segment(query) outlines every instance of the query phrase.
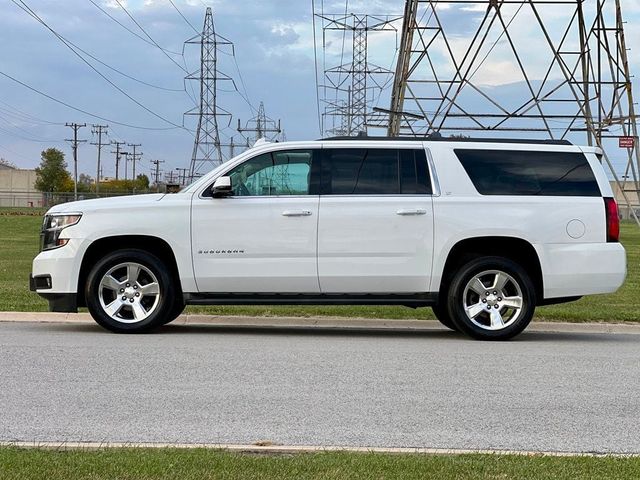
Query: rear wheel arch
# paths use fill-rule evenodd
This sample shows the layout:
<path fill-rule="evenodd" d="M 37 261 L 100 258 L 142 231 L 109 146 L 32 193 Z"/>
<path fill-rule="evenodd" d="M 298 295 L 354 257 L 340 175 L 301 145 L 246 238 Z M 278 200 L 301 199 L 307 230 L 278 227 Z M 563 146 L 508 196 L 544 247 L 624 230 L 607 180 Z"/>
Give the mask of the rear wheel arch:
<path fill-rule="evenodd" d="M 521 238 L 504 236 L 471 237 L 460 241 L 450 249 L 443 269 L 439 291 L 441 295 L 446 295 L 450 283 L 458 270 L 470 261 L 480 257 L 497 256 L 512 260 L 526 270 L 532 281 L 538 301 L 542 301 L 544 297 L 544 284 L 541 263 L 537 252 L 531 243 Z"/>
<path fill-rule="evenodd" d="M 77 289 L 78 301 L 78 306 L 86 306 L 86 300 L 84 296 L 85 286 L 89 273 L 95 264 L 107 255 L 117 250 L 132 249 L 137 249 L 145 251 L 152 254 L 160 259 L 168 267 L 171 277 L 175 283 L 176 289 L 181 297 L 182 292 L 179 272 L 175 255 L 170 245 L 164 240 L 158 237 L 143 235 L 126 235 L 122 236 L 111 236 L 101 238 L 91 243 L 84 254 L 79 272 Z"/>

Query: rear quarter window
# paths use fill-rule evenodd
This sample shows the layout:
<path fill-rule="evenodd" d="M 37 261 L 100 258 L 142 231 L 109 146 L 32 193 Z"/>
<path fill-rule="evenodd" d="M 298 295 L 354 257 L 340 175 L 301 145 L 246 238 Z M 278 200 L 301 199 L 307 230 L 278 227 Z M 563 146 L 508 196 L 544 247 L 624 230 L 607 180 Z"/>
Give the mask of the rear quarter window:
<path fill-rule="evenodd" d="M 455 149 L 454 151 L 478 192 L 483 195 L 518 195 L 541 196 L 602 196 L 593 172 L 584 154 L 580 153 L 562 152 Z"/>

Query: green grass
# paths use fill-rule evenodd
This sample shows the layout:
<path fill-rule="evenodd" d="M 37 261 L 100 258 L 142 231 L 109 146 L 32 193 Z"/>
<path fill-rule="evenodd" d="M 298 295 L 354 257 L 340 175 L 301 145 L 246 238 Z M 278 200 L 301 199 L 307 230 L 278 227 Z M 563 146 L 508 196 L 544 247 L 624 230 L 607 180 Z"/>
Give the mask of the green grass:
<path fill-rule="evenodd" d="M 0 293 L 0 311 L 47 311 L 47 304 L 35 294 L 28 291 L 28 277 L 31 266 L 31 261 L 38 251 L 38 234 L 41 223 L 41 211 L 36 211 L 34 216 L 32 210 L 0 208 Z M 628 275 L 626 283 L 616 294 L 603 296 L 590 296 L 573 303 L 537 308 L 536 320 L 583 322 L 588 321 L 611 322 L 640 321 L 640 229 L 635 224 L 625 223 L 622 227 L 622 239 L 628 254 Z M 387 306 L 208 306 L 204 307 L 189 307 L 187 312 L 220 315 L 280 316 L 328 316 L 397 319 L 434 319 L 430 308 L 412 309 L 404 307 Z"/>
<path fill-rule="evenodd" d="M 29 274 L 31 270 L 31 263 L 39 249 L 39 232 L 42 222 L 41 212 L 36 211 L 34 215 L 24 215 L 25 209 L 1 208 L 0 213 L 0 311 L 40 311 L 47 310 L 47 302 L 29 291 Z"/>
<path fill-rule="evenodd" d="M 106 449 L 94 451 L 82 450 L 56 451 L 36 449 L 21 449 L 9 447 L 0 449 L 0 477 L 4 480 L 47 480 L 88 479 L 156 480 L 167 479 L 194 480 L 221 479 L 266 480 L 347 479 L 351 480 L 366 479 L 436 479 L 440 480 L 455 479 L 527 480 L 532 479 L 613 479 L 620 480 L 640 478 L 640 458 L 588 457 L 569 457 L 467 454 L 463 455 L 408 455 L 365 453 L 332 453 L 281 455 L 250 455 L 203 449 Z"/>

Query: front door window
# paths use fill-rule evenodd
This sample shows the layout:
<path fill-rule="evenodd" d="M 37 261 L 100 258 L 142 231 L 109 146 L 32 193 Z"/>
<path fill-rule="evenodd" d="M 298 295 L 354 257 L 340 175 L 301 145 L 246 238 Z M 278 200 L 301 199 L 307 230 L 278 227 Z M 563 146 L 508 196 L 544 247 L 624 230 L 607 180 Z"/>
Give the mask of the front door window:
<path fill-rule="evenodd" d="M 309 193 L 312 152 L 303 150 L 295 150 L 291 151 L 284 151 L 262 154 L 243 163 L 227 174 L 231 177 L 233 195 L 242 197 L 253 196 L 291 196 L 308 195 Z"/>

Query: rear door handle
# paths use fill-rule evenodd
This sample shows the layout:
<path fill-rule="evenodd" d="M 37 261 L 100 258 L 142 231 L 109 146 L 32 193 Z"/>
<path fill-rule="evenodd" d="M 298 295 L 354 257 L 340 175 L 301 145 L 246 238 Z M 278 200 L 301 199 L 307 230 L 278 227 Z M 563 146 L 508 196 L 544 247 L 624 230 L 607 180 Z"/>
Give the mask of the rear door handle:
<path fill-rule="evenodd" d="M 312 216 L 312 212 L 308 210 L 287 210 L 282 212 L 283 217 L 284 216 L 291 217 Z"/>
<path fill-rule="evenodd" d="M 396 214 L 399 215 L 403 216 L 418 215 L 424 215 L 428 212 L 424 209 L 399 209 L 401 210 L 397 210 Z"/>

